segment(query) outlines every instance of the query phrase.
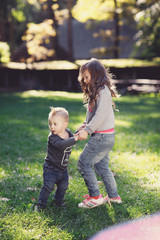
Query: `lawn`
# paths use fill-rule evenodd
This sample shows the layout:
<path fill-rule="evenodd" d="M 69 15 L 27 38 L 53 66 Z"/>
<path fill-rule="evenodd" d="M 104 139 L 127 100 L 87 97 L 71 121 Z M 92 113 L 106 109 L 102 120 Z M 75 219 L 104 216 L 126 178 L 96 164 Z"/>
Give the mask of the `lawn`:
<path fill-rule="evenodd" d="M 116 173 L 116 179 L 119 193 L 123 201 L 122 205 L 114 204 L 111 207 L 107 204 L 94 209 L 84 210 L 77 207 L 78 203 L 82 200 L 82 196 L 87 193 L 87 189 L 81 176 L 77 170 L 77 163 L 78 157 L 83 148 L 85 141 L 79 141 L 73 149 L 70 160 L 69 168 L 70 180 L 70 184 L 65 197 L 66 205 L 66 209 L 51 207 L 52 195 L 49 199 L 47 209 L 42 213 L 34 212 L 32 208 L 37 200 L 42 184 L 42 168 L 46 151 L 47 137 L 49 132 L 47 120 L 50 106 L 61 106 L 67 108 L 70 114 L 70 120 L 69 127 L 73 133 L 85 118 L 85 109 L 82 104 L 82 94 L 78 93 L 31 91 L 8 94 L 0 94 L 0 239 L 11 240 L 51 239 L 58 240 L 85 240 L 100 230 L 127 220 L 139 218 L 156 212 L 160 210 L 160 113 L 160 95 L 124 96 L 114 100 L 120 112 L 115 112 L 116 124 L 116 140 L 115 145 L 110 155 L 111 160 L 110 165 L 111 169 Z M 106 193 L 103 184 L 100 184 L 100 191 L 105 197 Z"/>

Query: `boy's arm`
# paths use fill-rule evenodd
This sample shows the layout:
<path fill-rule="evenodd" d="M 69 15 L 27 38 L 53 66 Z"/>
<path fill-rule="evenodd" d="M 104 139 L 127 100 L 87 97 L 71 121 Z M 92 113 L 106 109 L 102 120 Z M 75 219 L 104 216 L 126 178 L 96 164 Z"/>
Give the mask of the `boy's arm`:
<path fill-rule="evenodd" d="M 75 145 L 78 139 L 77 136 L 74 136 L 67 139 L 61 139 L 57 136 L 58 137 L 51 135 L 49 138 L 49 140 L 50 144 L 58 148 L 62 149 L 66 149 L 68 147 Z"/>

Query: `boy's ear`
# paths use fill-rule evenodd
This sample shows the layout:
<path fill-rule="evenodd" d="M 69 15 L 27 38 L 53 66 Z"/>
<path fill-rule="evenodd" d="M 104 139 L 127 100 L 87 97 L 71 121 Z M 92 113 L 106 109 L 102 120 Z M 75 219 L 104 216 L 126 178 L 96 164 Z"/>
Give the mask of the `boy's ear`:
<path fill-rule="evenodd" d="M 65 127 L 67 127 L 68 126 L 68 122 L 66 121 L 65 123 Z"/>

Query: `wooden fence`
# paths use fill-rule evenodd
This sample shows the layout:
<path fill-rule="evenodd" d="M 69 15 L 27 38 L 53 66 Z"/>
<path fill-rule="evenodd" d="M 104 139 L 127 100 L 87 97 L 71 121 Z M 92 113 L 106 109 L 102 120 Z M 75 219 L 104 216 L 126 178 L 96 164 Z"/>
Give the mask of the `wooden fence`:
<path fill-rule="evenodd" d="M 78 75 L 79 69 L 45 69 L 41 70 L 33 69 L 17 69 L 5 67 L 0 66 L 0 91 L 21 91 L 33 89 L 38 90 L 48 90 L 61 91 L 80 92 L 81 90 L 80 85 L 77 79 Z M 156 93 L 160 91 L 160 67 L 141 67 L 119 68 L 115 68 L 111 67 L 110 70 L 115 76 L 115 83 L 117 87 L 121 94 L 125 94 L 126 92 L 130 92 L 134 93 L 139 92 L 156 92 Z"/>

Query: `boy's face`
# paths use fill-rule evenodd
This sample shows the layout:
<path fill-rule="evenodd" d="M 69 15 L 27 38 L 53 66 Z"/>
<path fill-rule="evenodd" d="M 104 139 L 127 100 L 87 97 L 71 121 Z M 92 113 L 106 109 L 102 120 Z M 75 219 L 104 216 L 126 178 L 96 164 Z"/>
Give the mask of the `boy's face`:
<path fill-rule="evenodd" d="M 68 123 L 65 119 L 65 118 L 59 115 L 54 115 L 53 117 L 49 119 L 49 127 L 50 131 L 54 134 L 60 135 L 63 134 L 68 124 Z"/>

